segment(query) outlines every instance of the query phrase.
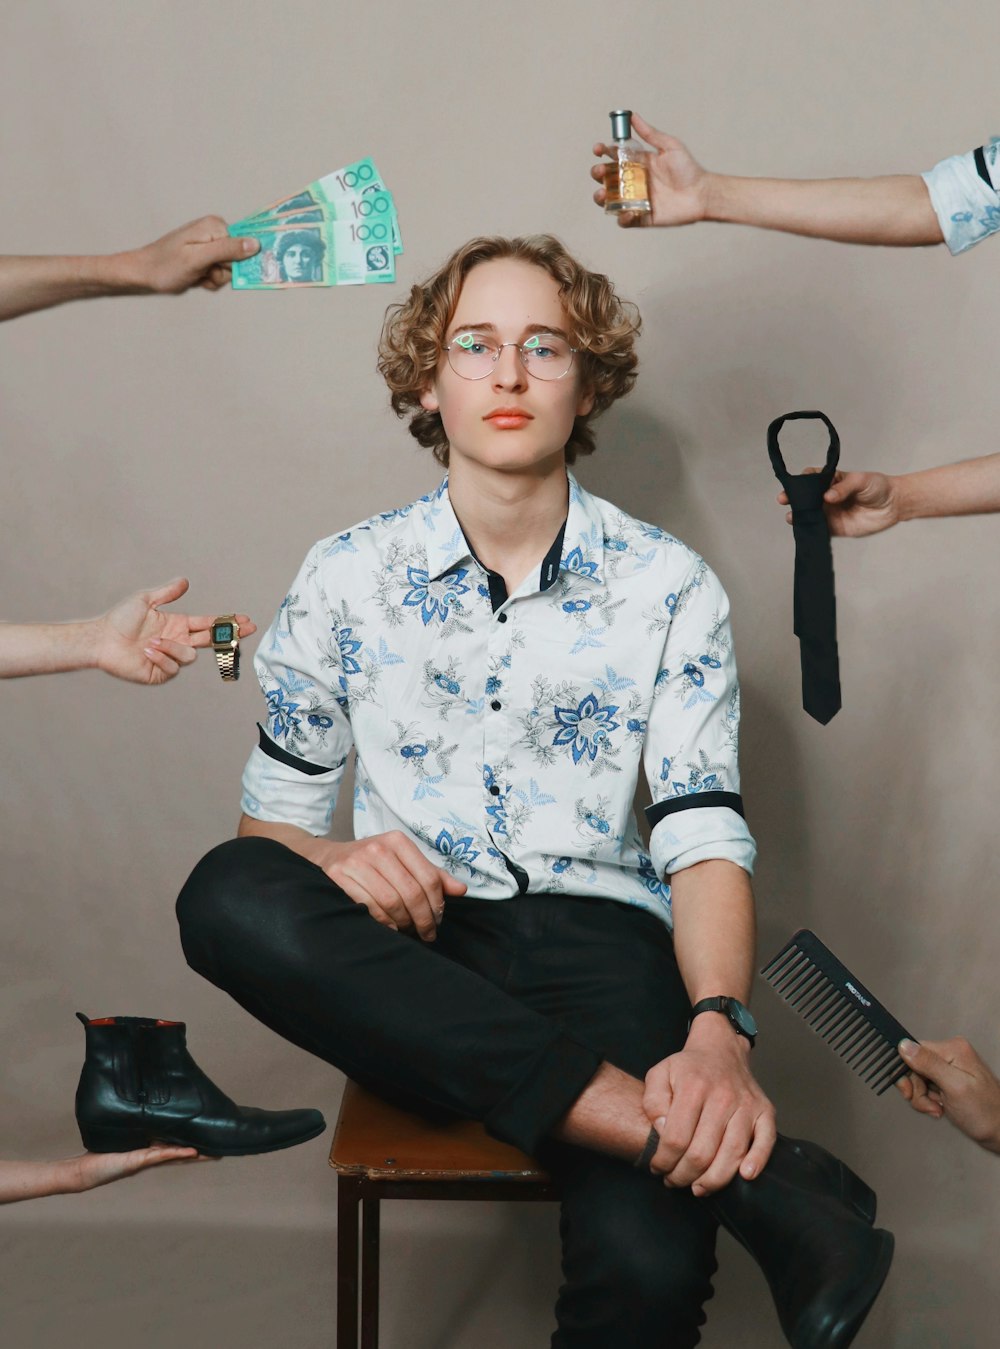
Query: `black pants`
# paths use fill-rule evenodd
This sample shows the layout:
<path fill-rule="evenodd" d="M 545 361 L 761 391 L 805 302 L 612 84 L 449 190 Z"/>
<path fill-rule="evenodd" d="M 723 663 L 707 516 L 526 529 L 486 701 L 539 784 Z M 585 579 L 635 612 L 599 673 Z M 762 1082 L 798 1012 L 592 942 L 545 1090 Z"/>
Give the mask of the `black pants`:
<path fill-rule="evenodd" d="M 684 1045 L 689 1006 L 668 933 L 655 916 L 607 899 L 531 894 L 502 901 L 448 898 L 436 942 L 429 944 L 379 925 L 315 866 L 271 839 L 249 838 L 224 843 L 199 862 L 177 901 L 187 962 L 268 1026 L 392 1101 L 427 1114 L 478 1118 L 496 1136 L 540 1157 L 561 1186 L 564 1287 L 560 1289 L 553 1349 L 600 1349 L 635 1344 L 647 1349 L 684 1349 L 697 1343 L 714 1270 L 715 1223 L 689 1190 L 668 1190 L 662 1181 L 617 1159 L 550 1139 L 547 1134 L 584 1089 L 603 1059 L 641 1079 L 651 1066 Z"/>

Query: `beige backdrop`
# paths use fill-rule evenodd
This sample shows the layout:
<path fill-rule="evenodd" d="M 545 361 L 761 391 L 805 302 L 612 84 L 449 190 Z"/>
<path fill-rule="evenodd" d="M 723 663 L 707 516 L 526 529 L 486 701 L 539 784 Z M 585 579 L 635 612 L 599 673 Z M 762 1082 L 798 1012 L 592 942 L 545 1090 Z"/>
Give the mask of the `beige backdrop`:
<path fill-rule="evenodd" d="M 235 218 L 357 156 L 371 152 L 396 195 L 406 244 L 398 287 L 78 303 L 0 328 L 3 458 L 0 518 L 3 617 L 24 620 L 93 614 L 130 589 L 187 573 L 193 610 L 247 609 L 265 626 L 310 543 L 434 485 L 437 468 L 394 421 L 373 365 L 382 307 L 473 233 L 550 230 L 642 306 L 642 374 L 635 394 L 606 417 L 583 483 L 704 551 L 730 591 L 744 687 L 743 793 L 762 854 L 756 879 L 764 954 L 800 925 L 815 926 L 917 1035 L 965 1034 L 1000 1061 L 995 970 L 1000 950 L 994 871 L 998 664 L 996 520 L 919 524 L 836 550 L 845 710 L 824 730 L 800 711 L 791 616 L 792 549 L 764 449 L 767 421 L 790 408 L 822 407 L 841 429 L 845 465 L 901 471 L 995 449 L 998 243 L 955 261 L 943 250 L 888 253 L 724 228 L 622 234 L 590 204 L 589 148 L 622 103 L 686 138 L 706 165 L 754 175 L 917 171 L 1000 130 L 993 95 L 1000 14 L 990 3 L 726 3 L 369 4 L 40 0 L 9 8 L 0 60 L 4 252 L 94 252 L 137 244 L 207 210 Z M 262 704 L 253 678 L 226 688 L 205 659 L 166 689 L 147 692 L 91 673 L 3 685 L 2 1156 L 50 1157 L 78 1150 L 71 1104 L 83 1043 L 74 1010 L 187 1018 L 196 1057 L 239 1100 L 272 1106 L 317 1104 L 335 1118 L 341 1077 L 266 1031 L 183 964 L 172 901 L 192 862 L 235 828 L 241 770 Z M 323 1140 L 285 1154 L 155 1173 L 101 1192 L 5 1210 L 2 1259 L 5 1345 L 276 1347 L 332 1344 L 334 1191 Z M 834 1146 L 872 1180 L 899 1246 L 896 1267 L 858 1346 L 973 1349 L 995 1343 L 999 1162 L 892 1098 L 875 1099 L 761 984 L 756 1066 L 786 1128 Z M 555 1210 L 407 1205 L 386 1213 L 383 1312 L 385 1349 L 530 1349 L 547 1344 L 558 1271 Z M 747 1259 L 726 1239 L 706 1349 L 769 1349 L 781 1342 L 765 1288 Z"/>

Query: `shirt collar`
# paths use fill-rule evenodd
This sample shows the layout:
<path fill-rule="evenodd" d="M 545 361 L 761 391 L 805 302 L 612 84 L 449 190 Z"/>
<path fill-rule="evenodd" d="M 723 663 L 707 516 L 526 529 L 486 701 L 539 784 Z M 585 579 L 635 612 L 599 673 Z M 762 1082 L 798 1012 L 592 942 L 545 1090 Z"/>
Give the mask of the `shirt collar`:
<path fill-rule="evenodd" d="M 595 499 L 579 485 L 573 474 L 568 472 L 569 494 L 568 514 L 563 533 L 559 570 L 603 585 L 604 543 L 603 521 Z M 473 559 L 473 555 L 453 509 L 448 492 L 448 479 L 446 476 L 437 489 L 421 502 L 421 534 L 426 553 L 428 580 L 434 580 L 464 561 Z"/>

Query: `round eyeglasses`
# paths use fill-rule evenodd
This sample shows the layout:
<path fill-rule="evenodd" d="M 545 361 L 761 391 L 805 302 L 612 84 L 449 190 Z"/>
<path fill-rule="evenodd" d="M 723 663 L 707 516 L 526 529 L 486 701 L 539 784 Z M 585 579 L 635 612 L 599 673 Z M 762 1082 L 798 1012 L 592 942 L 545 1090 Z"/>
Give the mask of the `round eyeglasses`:
<path fill-rule="evenodd" d="M 497 365 L 504 347 L 516 346 L 521 361 L 530 376 L 543 380 L 557 380 L 563 378 L 571 369 L 577 349 L 570 346 L 565 338 L 550 333 L 534 334 L 522 343 L 511 342 L 499 343 L 485 334 L 472 331 L 458 334 L 445 349 L 451 368 L 463 379 L 476 380 L 488 377 Z"/>

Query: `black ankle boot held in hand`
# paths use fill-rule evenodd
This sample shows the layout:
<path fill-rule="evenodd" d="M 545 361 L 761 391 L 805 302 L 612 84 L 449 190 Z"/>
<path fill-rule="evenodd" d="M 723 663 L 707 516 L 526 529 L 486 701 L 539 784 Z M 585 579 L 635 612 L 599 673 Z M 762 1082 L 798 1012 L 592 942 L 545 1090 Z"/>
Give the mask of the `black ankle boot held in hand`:
<path fill-rule="evenodd" d="M 77 1012 L 86 1032 L 86 1057 L 76 1095 L 76 1116 L 84 1146 L 90 1152 L 125 1152 L 159 1142 L 195 1148 L 209 1156 L 237 1156 L 269 1152 L 293 1146 L 318 1136 L 326 1128 L 322 1113 L 313 1109 L 273 1111 L 235 1105 L 199 1068 L 186 1049 L 185 1024 L 140 1017 L 111 1017 L 92 1020 Z"/>
<path fill-rule="evenodd" d="M 871 1227 L 875 1213 L 875 1193 L 840 1161 L 814 1143 L 779 1137 L 771 1158 L 761 1174 L 751 1182 L 737 1178 L 707 1200 L 722 1225 L 745 1247 L 764 1273 L 772 1293 L 782 1330 L 793 1349 L 845 1349 L 854 1339 L 881 1288 L 890 1267 L 894 1245 L 892 1233 Z"/>

